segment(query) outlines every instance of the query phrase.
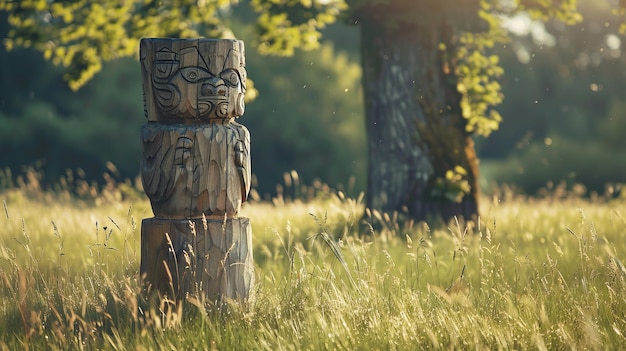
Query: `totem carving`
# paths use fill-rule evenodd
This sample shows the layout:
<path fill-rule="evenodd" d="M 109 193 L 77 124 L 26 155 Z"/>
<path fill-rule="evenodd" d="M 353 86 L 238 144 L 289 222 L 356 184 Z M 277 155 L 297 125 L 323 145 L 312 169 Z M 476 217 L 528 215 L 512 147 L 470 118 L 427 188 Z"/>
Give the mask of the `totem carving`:
<path fill-rule="evenodd" d="M 244 98 L 246 79 L 244 44 L 238 40 L 208 39 L 149 39 L 141 39 L 140 50 L 145 112 L 148 123 L 142 127 L 141 138 L 143 153 L 141 171 L 144 190 L 150 200 L 154 217 L 142 221 L 142 242 L 141 273 L 148 289 L 179 300 L 191 294 L 200 294 L 215 303 L 225 299 L 248 300 L 254 279 L 250 223 L 248 218 L 239 217 L 239 212 L 249 193 L 251 176 L 250 157 L 250 135 L 247 129 L 234 120 L 245 112 Z"/>

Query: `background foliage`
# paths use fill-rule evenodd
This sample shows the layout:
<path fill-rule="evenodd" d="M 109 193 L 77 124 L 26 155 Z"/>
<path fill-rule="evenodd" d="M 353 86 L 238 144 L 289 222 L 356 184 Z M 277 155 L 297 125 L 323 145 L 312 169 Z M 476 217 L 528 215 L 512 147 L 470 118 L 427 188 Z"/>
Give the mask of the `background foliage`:
<path fill-rule="evenodd" d="M 626 95 L 626 58 L 623 53 L 624 37 L 618 33 L 622 19 L 612 14 L 617 5 L 610 1 L 580 1 L 580 9 L 585 21 L 573 26 L 564 26 L 554 23 L 519 31 L 510 44 L 497 50 L 505 66 L 506 75 L 502 79 L 505 100 L 498 109 L 504 117 L 500 130 L 488 139 L 479 140 L 479 147 L 485 167 L 484 178 L 499 182 L 516 183 L 527 191 L 534 192 L 549 181 L 566 180 L 570 183 L 581 182 L 591 190 L 602 191 L 606 182 L 625 182 L 626 170 L 618 165 L 623 163 L 624 144 L 615 141 L 625 135 L 626 113 L 624 102 Z M 531 23 L 529 19 L 517 17 L 516 21 Z"/>
<path fill-rule="evenodd" d="M 573 27 L 552 22 L 542 25 L 529 16 L 516 15 L 506 21 L 513 36 L 509 42 L 496 43 L 485 53 L 499 57 L 497 64 L 506 72 L 499 80 L 504 100 L 496 109 L 503 118 L 498 130 L 486 138 L 478 137 L 476 141 L 483 168 L 484 187 L 494 183 L 514 183 L 527 192 L 535 192 L 549 181 L 583 182 L 591 190 L 602 191 L 606 182 L 624 182 L 626 175 L 617 165 L 622 162 L 626 129 L 626 75 L 620 26 L 623 18 L 611 14 L 617 5 L 609 0 L 579 1 L 583 21 Z M 240 121 L 251 129 L 253 166 L 261 195 L 274 192 L 276 184 L 283 182 L 283 173 L 296 169 L 303 183 L 311 183 L 316 177 L 333 186 L 348 183 L 351 176 L 356 176 L 355 191 L 364 189 L 366 153 L 358 56 L 358 29 L 341 23 L 327 27 L 323 35 L 328 41 L 321 50 L 304 53 L 296 51 L 292 59 L 259 55 L 254 49 L 252 12 L 235 7 L 229 18 L 230 27 L 237 28 L 237 35 L 248 43 L 248 70 L 260 95 L 247 109 Z M 74 93 L 63 80 L 64 73 L 31 49 L 16 48 L 10 52 L 0 51 L 0 167 L 19 173 L 23 165 L 37 165 L 53 183 L 69 169 L 83 168 L 87 179 L 101 181 L 109 160 L 116 168 L 115 177 L 132 179 L 138 175 L 139 128 L 144 123 L 138 63 L 130 58 L 103 64 L 103 71 Z M 9 28 L 5 12 L 0 12 L 0 33 L 6 38 Z"/>

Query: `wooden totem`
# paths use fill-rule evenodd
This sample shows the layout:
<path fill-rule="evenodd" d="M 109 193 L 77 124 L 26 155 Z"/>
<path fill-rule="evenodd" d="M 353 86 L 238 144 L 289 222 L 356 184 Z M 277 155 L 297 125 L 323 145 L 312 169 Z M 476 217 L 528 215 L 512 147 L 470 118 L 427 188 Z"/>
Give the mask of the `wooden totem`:
<path fill-rule="evenodd" d="M 141 273 L 148 290 L 180 300 L 191 294 L 219 302 L 225 298 L 244 300 L 249 298 L 254 279 L 250 220 L 238 216 L 242 203 L 246 201 L 250 188 L 250 136 L 248 130 L 233 120 L 243 114 L 246 83 L 244 43 L 238 40 L 193 39 L 159 39 L 141 39 L 140 50 L 145 112 L 148 122 L 141 130 L 143 153 L 141 170 L 144 189 L 151 202 L 154 217 L 143 220 L 141 230 Z"/>

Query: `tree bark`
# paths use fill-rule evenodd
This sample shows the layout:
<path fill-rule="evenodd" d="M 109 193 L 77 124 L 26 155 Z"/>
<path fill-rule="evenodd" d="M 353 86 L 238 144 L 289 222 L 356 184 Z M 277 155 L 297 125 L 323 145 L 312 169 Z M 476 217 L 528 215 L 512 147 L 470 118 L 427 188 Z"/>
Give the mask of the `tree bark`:
<path fill-rule="evenodd" d="M 388 24 L 371 18 L 360 21 L 364 95 L 369 152 L 367 206 L 372 210 L 388 213 L 397 211 L 415 220 L 430 220 L 437 217 L 447 221 L 455 217 L 471 220 L 478 215 L 478 163 L 472 138 L 465 130 L 466 122 L 460 110 L 461 94 L 456 90 L 457 79 L 454 73 L 453 28 L 444 24 L 413 25 L 390 30 Z M 471 187 L 455 200 L 443 195 L 457 191 L 446 182 L 446 172 L 454 170 L 456 166 L 462 167 L 466 172 L 462 179 Z"/>

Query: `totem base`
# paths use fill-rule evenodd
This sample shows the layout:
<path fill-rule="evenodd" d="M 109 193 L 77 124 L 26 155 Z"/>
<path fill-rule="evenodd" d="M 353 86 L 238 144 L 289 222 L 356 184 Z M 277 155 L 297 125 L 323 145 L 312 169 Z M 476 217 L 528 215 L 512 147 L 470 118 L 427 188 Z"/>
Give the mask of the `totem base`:
<path fill-rule="evenodd" d="M 227 298 L 239 301 L 249 300 L 254 280 L 254 267 L 252 251 L 252 233 L 249 218 L 211 219 L 174 219 L 150 218 L 142 220 L 141 235 L 141 259 L 140 270 L 143 282 L 149 292 L 157 291 L 162 295 L 166 295 L 172 299 L 180 300 L 190 296 L 204 298 L 219 305 Z"/>

